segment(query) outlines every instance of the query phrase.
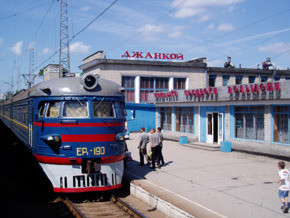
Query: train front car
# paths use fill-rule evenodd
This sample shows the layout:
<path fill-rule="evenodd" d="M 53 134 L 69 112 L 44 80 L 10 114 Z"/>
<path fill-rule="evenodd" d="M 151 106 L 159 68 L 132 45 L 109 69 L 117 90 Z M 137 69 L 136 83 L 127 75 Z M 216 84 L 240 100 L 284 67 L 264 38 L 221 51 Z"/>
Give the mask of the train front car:
<path fill-rule="evenodd" d="M 95 74 L 87 74 L 81 78 L 62 78 L 45 82 L 39 85 L 36 91 L 34 119 L 33 153 L 52 183 L 55 192 L 71 193 L 76 192 L 103 191 L 120 188 L 123 174 L 123 160 L 125 153 L 125 143 L 124 139 L 125 127 L 125 115 L 124 98 L 121 87 L 117 84 L 110 81 L 101 79 Z"/>

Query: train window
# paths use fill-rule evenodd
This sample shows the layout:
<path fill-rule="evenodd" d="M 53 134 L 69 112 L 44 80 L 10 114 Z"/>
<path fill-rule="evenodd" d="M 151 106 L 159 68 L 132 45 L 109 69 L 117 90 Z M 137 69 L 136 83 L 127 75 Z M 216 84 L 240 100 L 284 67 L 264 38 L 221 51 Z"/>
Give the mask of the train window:
<path fill-rule="evenodd" d="M 47 103 L 41 102 L 39 108 L 39 117 L 43 117 L 45 112 L 45 110 Z"/>
<path fill-rule="evenodd" d="M 115 105 L 117 113 L 116 111 L 116 113 L 118 117 L 126 118 L 124 117 L 128 115 L 127 114 L 125 107 L 125 104 L 122 102 L 116 102 Z"/>
<path fill-rule="evenodd" d="M 48 105 L 47 114 L 46 112 L 46 117 L 54 118 L 59 117 L 60 103 L 61 102 L 49 102 Z"/>
<path fill-rule="evenodd" d="M 65 103 L 64 101 L 63 112 L 62 116 L 64 117 L 75 118 L 83 118 L 88 117 L 88 113 L 87 102 L 83 101 L 66 101 Z"/>
<path fill-rule="evenodd" d="M 116 116 L 114 114 L 113 104 L 110 102 L 93 102 L 93 113 L 94 117 L 102 118 L 107 117 L 112 117 Z"/>

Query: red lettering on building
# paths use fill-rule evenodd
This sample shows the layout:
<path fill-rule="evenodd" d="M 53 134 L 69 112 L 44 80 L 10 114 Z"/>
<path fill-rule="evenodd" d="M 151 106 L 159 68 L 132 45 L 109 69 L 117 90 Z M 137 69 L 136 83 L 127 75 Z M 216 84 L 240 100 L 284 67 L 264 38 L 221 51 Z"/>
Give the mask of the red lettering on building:
<path fill-rule="evenodd" d="M 184 93 L 186 96 L 191 95 L 197 95 L 195 96 L 199 97 L 205 94 L 206 95 L 210 94 L 210 95 L 214 94 L 218 94 L 217 88 L 212 89 L 211 87 L 202 89 L 190 90 L 184 90 Z"/>
<path fill-rule="evenodd" d="M 271 83 L 267 83 L 267 91 L 273 91 L 273 84 Z"/>
<path fill-rule="evenodd" d="M 136 51 L 131 52 L 131 56 L 129 52 L 130 51 L 126 51 L 122 56 L 122 58 L 137 58 L 154 59 L 171 60 L 183 60 L 183 54 L 179 53 L 180 54 L 170 53 L 155 53 L 151 54 L 150 52 L 144 52 L 144 55 L 143 52 L 134 52 Z"/>
<path fill-rule="evenodd" d="M 275 84 L 275 89 L 276 91 L 280 91 L 280 84 L 281 83 L 277 82 Z"/>
<path fill-rule="evenodd" d="M 241 84 L 239 92 L 242 93 L 246 92 L 244 90 L 244 88 Z"/>
<path fill-rule="evenodd" d="M 238 93 L 239 89 L 238 86 L 235 86 L 233 87 L 234 93 Z"/>
<path fill-rule="evenodd" d="M 168 92 L 158 93 L 154 93 L 154 97 L 157 98 L 172 97 L 177 96 L 177 91 L 174 91 L 172 90 Z M 184 91 L 187 96 L 188 94 L 187 90 L 186 89 L 185 91 Z"/>
<path fill-rule="evenodd" d="M 250 88 L 247 86 L 249 85 L 245 85 L 246 89 L 246 92 L 249 93 L 250 92 Z"/>
<path fill-rule="evenodd" d="M 248 85 L 232 86 L 234 87 L 228 86 L 228 92 L 229 94 L 236 93 L 242 93 L 247 92 L 247 93 L 251 92 L 256 93 L 260 91 L 264 92 L 267 91 L 273 91 L 275 89 L 276 91 L 280 91 L 280 83 L 278 82 L 273 83 L 269 83 L 265 84 L 266 83 L 256 84 L 251 84 L 250 87 Z"/>
<path fill-rule="evenodd" d="M 260 90 L 264 92 L 266 89 L 266 88 L 265 84 L 261 83 L 260 86 Z"/>

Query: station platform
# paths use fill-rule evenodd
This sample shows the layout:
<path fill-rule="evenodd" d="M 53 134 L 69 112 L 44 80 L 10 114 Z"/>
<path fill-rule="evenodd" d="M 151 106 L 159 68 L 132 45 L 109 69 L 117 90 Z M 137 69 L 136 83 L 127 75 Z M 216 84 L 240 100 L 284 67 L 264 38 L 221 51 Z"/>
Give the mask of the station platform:
<path fill-rule="evenodd" d="M 125 170 L 124 176 L 130 183 L 130 191 L 132 195 L 144 201 L 152 207 L 152 210 L 156 209 L 160 211 L 168 217 L 259 217 L 289 217 L 289 214 L 283 214 L 280 208 L 281 204 L 278 197 L 278 169 L 277 164 L 280 160 L 273 158 L 238 152 L 231 152 L 225 153 L 218 150 L 212 151 L 201 149 L 194 147 L 180 145 L 177 141 L 164 140 L 162 151 L 166 165 L 160 169 L 151 169 L 148 165 L 138 166 L 139 162 L 138 140 L 141 133 L 131 133 L 130 138 L 127 142 L 128 148 L 132 155 L 133 160 L 127 163 L 128 167 Z M 286 168 L 290 169 L 290 162 L 285 160 Z"/>

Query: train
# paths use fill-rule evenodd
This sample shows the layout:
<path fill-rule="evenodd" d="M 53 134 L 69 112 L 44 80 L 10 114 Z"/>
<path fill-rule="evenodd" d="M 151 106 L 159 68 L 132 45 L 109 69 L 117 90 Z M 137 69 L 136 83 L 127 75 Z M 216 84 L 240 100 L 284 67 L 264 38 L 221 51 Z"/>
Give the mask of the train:
<path fill-rule="evenodd" d="M 4 124 L 13 131 L 18 138 L 29 148 L 52 184 L 54 192 L 59 193 L 75 193 L 105 191 L 121 188 L 122 183 L 122 179 L 124 168 L 124 161 L 126 145 L 125 128 L 126 116 L 124 90 L 120 85 L 114 82 L 100 78 L 99 74 L 93 73 L 88 73 L 80 77 L 66 77 L 54 79 L 42 82 L 32 87 L 17 94 L 0 104 L 0 117 Z"/>

